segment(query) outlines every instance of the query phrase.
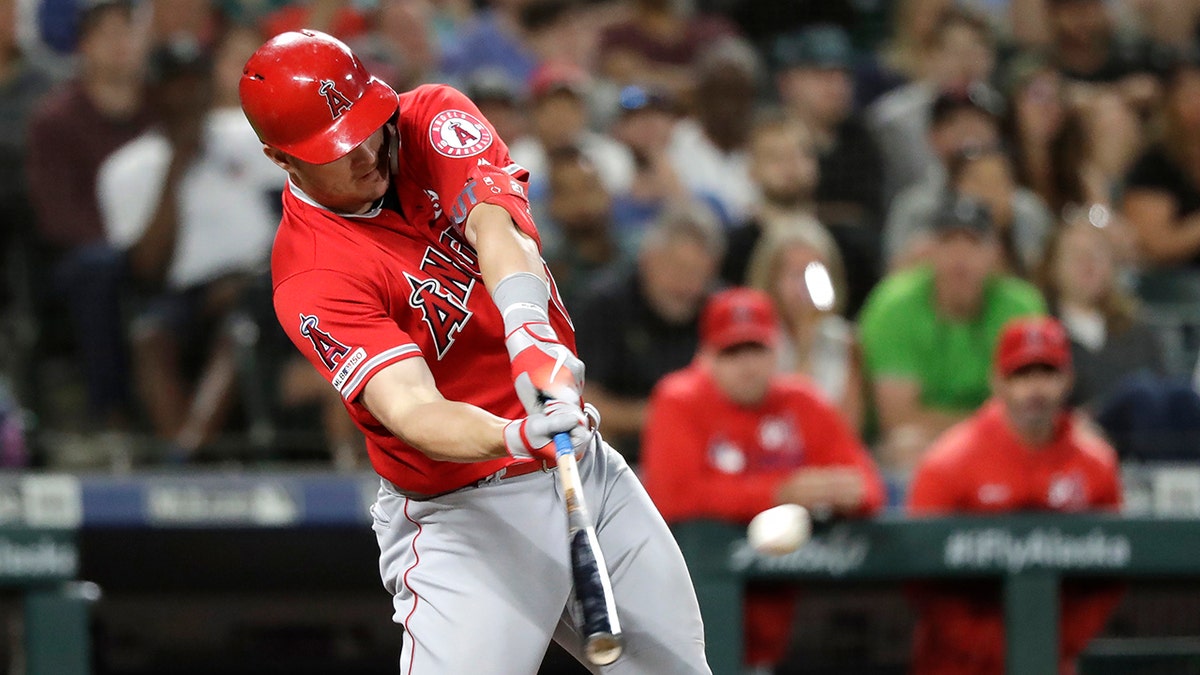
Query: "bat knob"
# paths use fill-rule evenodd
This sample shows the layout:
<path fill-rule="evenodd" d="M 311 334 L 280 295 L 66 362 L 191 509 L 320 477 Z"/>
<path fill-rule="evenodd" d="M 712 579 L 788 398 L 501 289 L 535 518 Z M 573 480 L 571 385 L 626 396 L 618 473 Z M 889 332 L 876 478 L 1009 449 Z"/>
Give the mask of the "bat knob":
<path fill-rule="evenodd" d="M 600 633 L 586 637 L 584 648 L 586 657 L 591 664 L 602 666 L 610 664 L 619 658 L 623 650 L 623 641 L 621 636 L 610 633 Z"/>

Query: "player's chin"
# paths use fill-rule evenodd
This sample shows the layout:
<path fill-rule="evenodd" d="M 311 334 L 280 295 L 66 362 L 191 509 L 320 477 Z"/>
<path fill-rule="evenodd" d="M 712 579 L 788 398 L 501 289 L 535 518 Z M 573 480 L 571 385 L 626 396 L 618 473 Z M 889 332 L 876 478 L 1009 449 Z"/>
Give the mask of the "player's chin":
<path fill-rule="evenodd" d="M 388 177 L 385 173 L 374 171 L 369 174 L 359 179 L 356 186 L 364 198 L 369 201 L 374 201 L 383 197 L 386 193 L 389 187 L 389 182 Z"/>

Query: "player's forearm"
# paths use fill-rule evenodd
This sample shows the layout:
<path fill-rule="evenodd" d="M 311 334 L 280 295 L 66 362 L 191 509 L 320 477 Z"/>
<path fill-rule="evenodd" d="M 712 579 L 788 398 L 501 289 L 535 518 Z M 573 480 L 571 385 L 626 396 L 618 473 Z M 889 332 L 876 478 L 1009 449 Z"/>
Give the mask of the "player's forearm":
<path fill-rule="evenodd" d="M 487 289 L 492 293 L 500 281 L 513 274 L 525 272 L 545 279 L 544 266 L 535 242 L 527 235 L 519 230 L 509 214 L 503 207 L 487 203 L 478 205 L 471 211 L 464 228 L 465 237 L 477 252 L 481 275 Z"/>
<path fill-rule="evenodd" d="M 456 462 L 472 462 L 500 458 L 508 455 L 504 442 L 503 429 L 508 420 L 498 417 L 470 404 L 446 400 L 438 400 L 411 407 L 400 413 L 384 416 L 390 419 L 379 419 L 396 436 L 433 459 Z"/>

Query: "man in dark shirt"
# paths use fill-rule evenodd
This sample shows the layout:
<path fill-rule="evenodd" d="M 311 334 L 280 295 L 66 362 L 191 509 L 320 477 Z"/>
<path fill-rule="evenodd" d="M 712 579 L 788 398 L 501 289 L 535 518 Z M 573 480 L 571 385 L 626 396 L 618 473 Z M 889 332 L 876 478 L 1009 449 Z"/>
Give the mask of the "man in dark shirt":
<path fill-rule="evenodd" d="M 826 24 L 811 26 L 781 37 L 775 42 L 774 55 L 779 68 L 776 81 L 780 96 L 788 111 L 804 121 L 812 136 L 819 163 L 820 175 L 816 193 L 818 217 L 829 226 L 859 226 L 879 230 L 882 217 L 882 159 L 874 141 L 854 111 L 855 85 L 852 73 L 854 55 L 849 38 L 841 27 Z"/>
<path fill-rule="evenodd" d="M 1178 59 L 1165 81 L 1164 114 L 1164 140 L 1150 146 L 1134 164 L 1125 179 L 1122 200 L 1123 215 L 1136 235 L 1142 260 L 1156 268 L 1185 268 L 1192 278 L 1200 264 L 1200 173 L 1195 168 L 1200 165 L 1200 69 L 1200 61 L 1190 55 Z"/>
<path fill-rule="evenodd" d="M 141 95 L 146 43 L 130 2 L 107 0 L 88 5 L 80 19 L 77 51 L 79 58 L 78 77 L 48 97 L 31 119 L 27 168 L 30 194 L 42 242 L 50 248 L 52 290 L 66 305 L 87 381 L 91 411 L 101 424 L 115 425 L 128 396 L 118 298 L 122 261 L 107 245 L 96 196 L 96 178 L 99 166 L 113 151 L 141 133 L 149 121 Z"/>
<path fill-rule="evenodd" d="M 714 283 L 724 243 L 714 219 L 704 211 L 668 213 L 643 237 L 634 269 L 598 281 L 581 300 L 578 310 L 572 310 L 579 356 L 587 363 L 585 398 L 598 407 L 613 445 L 632 462 L 638 457 L 638 437 L 643 426 L 646 404 L 651 390 L 661 377 L 691 362 L 698 345 L 697 317 Z"/>
<path fill-rule="evenodd" d="M 1118 36 L 1116 22 L 1107 3 L 1103 0 L 1049 0 L 1047 4 L 1048 18 L 1052 42 L 1050 49 L 1051 57 L 1056 66 L 1068 80 L 1095 83 L 1114 83 L 1139 73 L 1147 74 L 1151 67 L 1151 48 L 1147 43 L 1122 41 Z M 1144 87 L 1134 87 L 1129 93 L 1136 93 Z"/>
<path fill-rule="evenodd" d="M 631 245 L 619 238 L 614 230 L 611 196 L 604 187 L 594 164 L 575 145 L 552 150 L 547 158 L 549 191 L 548 200 L 548 214 L 560 236 L 551 244 L 545 246 L 543 255 L 552 273 L 561 298 L 569 312 L 577 307 L 580 294 L 591 280 L 623 265 L 629 256 Z"/>

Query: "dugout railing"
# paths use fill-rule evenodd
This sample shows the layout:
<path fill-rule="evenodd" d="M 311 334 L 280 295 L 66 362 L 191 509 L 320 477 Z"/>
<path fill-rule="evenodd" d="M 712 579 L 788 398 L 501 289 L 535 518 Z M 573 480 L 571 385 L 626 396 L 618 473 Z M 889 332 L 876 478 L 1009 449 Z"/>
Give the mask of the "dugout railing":
<path fill-rule="evenodd" d="M 1006 671 L 1011 675 L 1057 672 L 1059 581 L 1065 577 L 1121 579 L 1163 579 L 1200 578 L 1200 521 L 1194 519 L 1134 518 L 1112 515 L 1017 514 L 1001 516 L 912 519 L 889 516 L 870 521 L 838 523 L 818 528 L 811 541 L 794 553 L 779 557 L 762 557 L 747 546 L 743 527 L 708 521 L 683 522 L 674 528 L 693 578 L 704 618 L 709 662 L 715 675 L 735 675 L 740 672 L 742 588 L 750 580 L 790 581 L 799 584 L 831 584 L 922 580 L 992 578 L 1002 581 L 1007 635 Z"/>

